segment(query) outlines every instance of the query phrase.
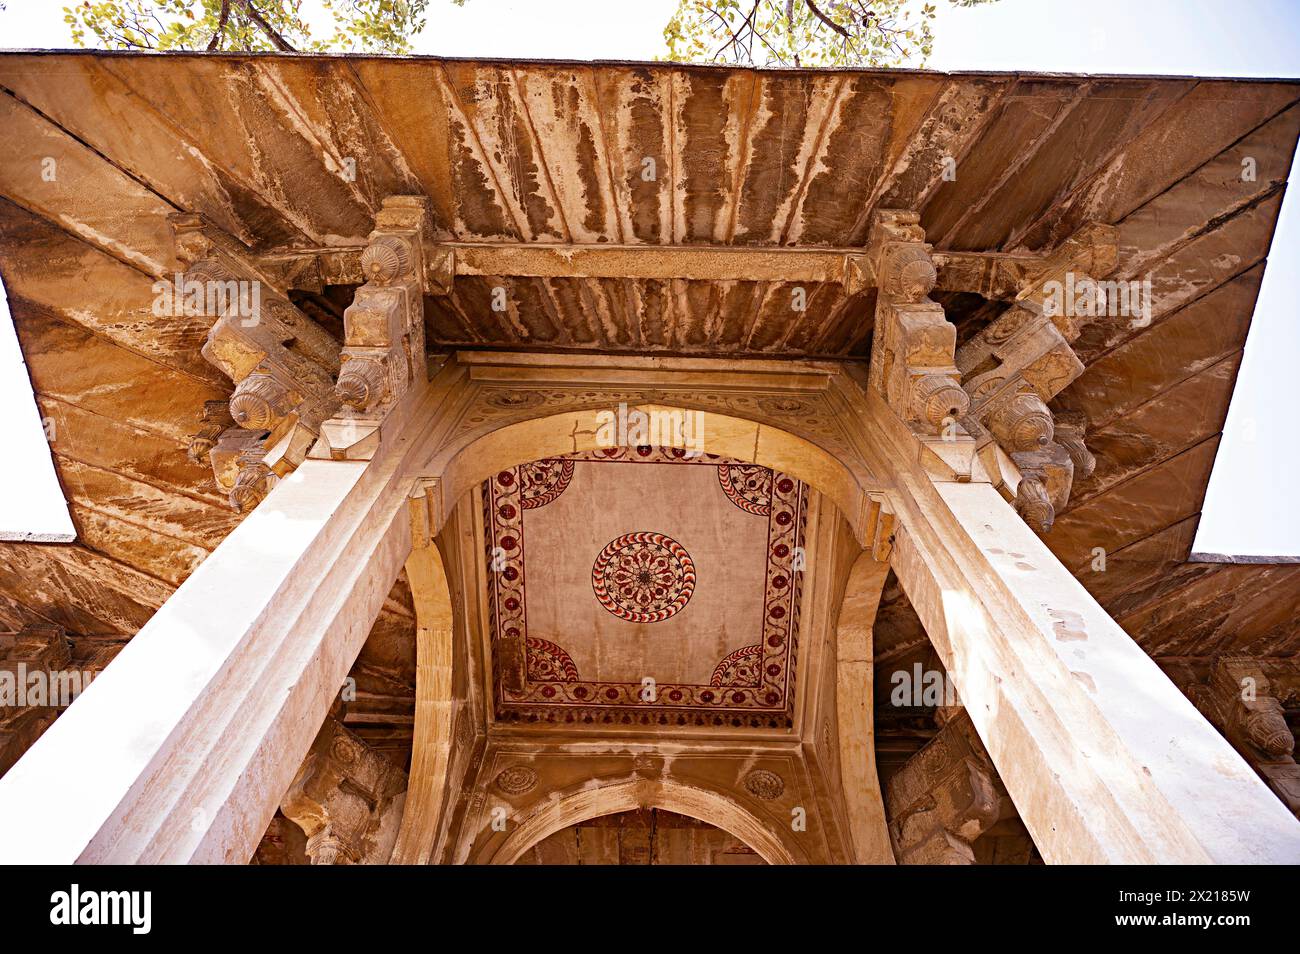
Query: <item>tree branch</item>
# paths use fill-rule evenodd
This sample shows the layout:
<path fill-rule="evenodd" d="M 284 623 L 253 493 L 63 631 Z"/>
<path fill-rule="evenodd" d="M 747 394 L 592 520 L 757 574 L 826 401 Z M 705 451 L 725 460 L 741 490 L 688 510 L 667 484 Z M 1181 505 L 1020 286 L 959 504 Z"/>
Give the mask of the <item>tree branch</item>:
<path fill-rule="evenodd" d="M 229 14 L 229 0 L 222 0 L 217 28 L 207 47 L 207 51 L 212 51 L 218 48 L 228 20 Z"/>
<path fill-rule="evenodd" d="M 852 35 L 843 27 L 839 25 L 829 18 L 819 10 L 813 0 L 804 0 L 805 4 L 816 17 L 827 26 L 837 33 L 847 38 L 852 38 Z"/>
<path fill-rule="evenodd" d="M 298 52 L 283 39 L 280 35 L 263 17 L 252 5 L 252 0 L 241 0 L 244 7 L 250 18 L 271 40 L 274 46 L 282 52 Z"/>

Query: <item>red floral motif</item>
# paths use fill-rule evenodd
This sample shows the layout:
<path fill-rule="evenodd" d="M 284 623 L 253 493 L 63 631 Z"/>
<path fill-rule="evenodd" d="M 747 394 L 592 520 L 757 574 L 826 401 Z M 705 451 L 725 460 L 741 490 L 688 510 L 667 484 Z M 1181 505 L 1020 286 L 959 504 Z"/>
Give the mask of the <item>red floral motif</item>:
<path fill-rule="evenodd" d="M 521 465 L 518 469 L 520 484 L 521 504 L 524 509 L 536 509 L 552 502 L 560 496 L 567 488 L 572 479 L 574 471 L 574 461 L 565 459 L 548 458 Z"/>
<path fill-rule="evenodd" d="M 558 645 L 550 641 L 536 637 L 528 636 L 525 641 L 526 651 L 526 674 L 529 682 L 578 682 L 580 677 L 570 655 Z"/>
<path fill-rule="evenodd" d="M 638 623 L 658 622 L 668 619 L 684 608 L 694 592 L 696 577 L 694 564 L 688 553 L 677 541 L 660 533 L 636 532 L 623 535 L 610 542 L 597 557 L 592 569 L 593 589 L 597 599 L 606 610 L 619 618 Z"/>
<path fill-rule="evenodd" d="M 729 500 L 737 507 L 745 512 L 760 516 L 767 516 L 771 513 L 772 471 L 760 465 L 744 464 L 725 464 L 718 467 L 718 477 L 721 488 Z"/>
<path fill-rule="evenodd" d="M 762 682 L 763 647 L 759 644 L 735 650 L 718 663 L 711 677 L 710 685 L 714 687 L 751 686 L 759 686 Z"/>

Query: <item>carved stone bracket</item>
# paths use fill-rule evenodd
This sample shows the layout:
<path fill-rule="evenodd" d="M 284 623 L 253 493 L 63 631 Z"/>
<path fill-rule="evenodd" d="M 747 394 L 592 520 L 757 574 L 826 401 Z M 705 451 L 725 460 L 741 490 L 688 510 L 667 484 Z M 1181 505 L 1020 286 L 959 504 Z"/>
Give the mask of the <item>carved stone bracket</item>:
<path fill-rule="evenodd" d="M 970 401 L 960 385 L 954 358 L 956 328 L 945 317 L 942 307 L 928 297 L 938 277 L 917 213 L 893 210 L 880 211 L 872 225 L 866 262 L 872 283 L 878 288 L 869 384 L 882 395 L 897 415 L 919 434 L 936 435 L 965 415 Z"/>
<path fill-rule="evenodd" d="M 230 425 L 220 429 L 221 416 L 208 407 L 203 410 L 203 428 L 190 446 L 191 455 L 208 449 L 218 487 L 230 494 L 231 504 L 242 510 L 264 497 L 270 473 L 283 477 L 303 461 L 321 426 L 338 405 L 332 388 L 339 365 L 339 343 L 291 302 L 276 280 L 260 270 L 255 258 L 241 244 L 196 214 L 174 214 L 170 218 L 182 272 L 171 295 L 174 307 L 184 307 L 187 314 L 208 315 L 214 319 L 202 350 L 203 357 L 231 380 L 235 387 L 228 404 Z M 254 470 L 245 477 L 228 470 L 232 458 Z M 218 449 L 233 429 L 227 444 L 238 443 L 240 450 L 236 457 Z M 260 459 L 250 453 L 255 442 L 241 439 L 250 434 L 265 453 Z"/>
<path fill-rule="evenodd" d="M 63 628 L 52 623 L 26 626 L 0 654 L 0 775 L 7 771 L 53 722 L 75 695 L 83 691 L 88 681 L 104 669 L 120 649 L 120 645 L 104 646 L 74 668 L 70 643 Z"/>
<path fill-rule="evenodd" d="M 1085 421 L 1078 415 L 1056 416 L 1047 404 L 1085 371 L 1072 346 L 1084 326 L 1098 315 L 1094 308 L 1078 315 L 1066 299 L 1065 288 L 1099 287 L 1094 276 L 1103 276 L 1115 268 L 1115 228 L 1091 223 L 1044 258 L 1041 269 L 1024 282 L 1016 303 L 957 350 L 955 359 L 963 387 L 970 396 L 969 414 L 961 423 L 980 446 L 995 440 L 1020 468 L 1022 479 L 1014 494 L 1017 509 L 1040 533 L 1050 530 L 1056 513 L 1068 500 L 1075 474 L 1090 476 L 1096 461 L 1084 444 Z"/>
<path fill-rule="evenodd" d="M 1005 795 L 992 764 L 965 712 L 950 718 L 937 735 L 899 770 L 888 783 L 885 800 L 890 820 L 890 831 L 899 864 L 975 864 L 973 842 L 998 821 Z"/>
<path fill-rule="evenodd" d="M 1188 695 L 1202 713 L 1225 737 L 1296 816 L 1300 818 L 1300 767 L 1294 759 L 1295 739 L 1286 720 L 1282 704 L 1273 693 L 1273 686 L 1260 663 L 1248 657 L 1228 656 L 1217 660 L 1206 682 L 1188 687 Z"/>
<path fill-rule="evenodd" d="M 366 280 L 345 312 L 345 340 L 335 392 L 339 405 L 333 417 L 325 423 L 313 456 L 341 459 L 369 459 L 376 450 L 380 425 L 406 392 L 427 377 L 424 328 L 423 293 L 428 224 L 427 199 L 419 196 L 394 196 L 385 200 L 366 248 L 361 257 L 361 267 Z"/>
<path fill-rule="evenodd" d="M 393 846 L 380 835 L 388 812 L 407 785 L 406 774 L 368 746 L 332 716 L 326 720 L 280 806 L 284 816 L 299 826 L 307 837 L 307 852 L 313 864 L 351 864 L 387 861 L 382 855 Z"/>

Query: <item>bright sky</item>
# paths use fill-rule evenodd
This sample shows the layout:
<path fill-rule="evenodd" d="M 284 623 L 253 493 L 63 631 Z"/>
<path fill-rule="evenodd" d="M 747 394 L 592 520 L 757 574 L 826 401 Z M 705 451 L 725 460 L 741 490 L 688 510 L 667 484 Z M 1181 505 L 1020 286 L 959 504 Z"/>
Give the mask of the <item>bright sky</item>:
<path fill-rule="evenodd" d="M 934 0 L 939 10 L 931 68 L 1274 77 L 1300 76 L 1300 1 L 1283 0 L 1005 0 L 972 9 L 950 8 L 944 0 Z M 1295 273 L 1300 243 L 1300 216 L 1293 196 L 1284 205 L 1194 549 L 1203 552 L 1266 555 L 1300 555 L 1300 508 L 1292 505 L 1300 456 L 1290 401 L 1280 399 L 1293 386 L 1300 352 L 1299 280 Z M 678 2 L 669 0 L 469 0 L 462 8 L 432 0 L 428 27 L 415 41 L 415 52 L 446 55 L 592 59 L 650 59 L 663 52 L 662 29 Z M 8 0 L 8 9 L 0 13 L 0 48 L 70 47 L 61 0 Z M 35 489 L 51 475 L 47 458 L 33 452 L 19 458 L 31 462 L 18 489 L 0 493 L 0 532 L 20 526 L 66 533 L 66 516 L 56 521 L 57 508 L 37 506 Z M 31 407 L 26 374 L 13 354 L 7 309 L 0 305 L 0 407 Z M 0 423 L 0 440 L 13 458 L 17 440 L 42 440 L 35 410 L 28 417 L 8 415 Z M 320 6 L 315 0 L 306 0 L 305 10 Z"/>

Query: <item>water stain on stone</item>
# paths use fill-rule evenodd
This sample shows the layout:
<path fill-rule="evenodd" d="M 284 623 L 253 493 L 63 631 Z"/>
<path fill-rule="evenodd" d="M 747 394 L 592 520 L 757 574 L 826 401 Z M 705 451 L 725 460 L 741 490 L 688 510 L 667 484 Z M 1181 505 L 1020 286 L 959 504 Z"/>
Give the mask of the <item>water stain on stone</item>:
<path fill-rule="evenodd" d="M 1052 608 L 1049 612 L 1055 621 L 1053 628 L 1056 638 L 1061 641 L 1071 641 L 1084 640 L 1088 638 L 1085 628 L 1085 622 L 1079 614 L 1072 611 L 1058 611 Z"/>
<path fill-rule="evenodd" d="M 1071 671 L 1071 675 L 1083 685 L 1091 692 L 1096 692 L 1096 684 L 1090 674 L 1078 671 Z"/>

